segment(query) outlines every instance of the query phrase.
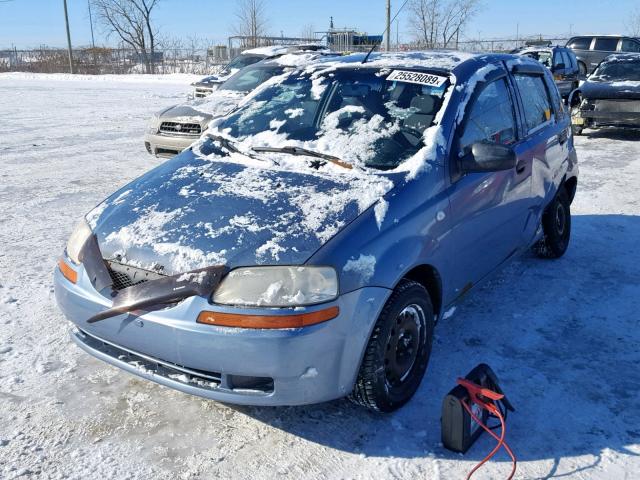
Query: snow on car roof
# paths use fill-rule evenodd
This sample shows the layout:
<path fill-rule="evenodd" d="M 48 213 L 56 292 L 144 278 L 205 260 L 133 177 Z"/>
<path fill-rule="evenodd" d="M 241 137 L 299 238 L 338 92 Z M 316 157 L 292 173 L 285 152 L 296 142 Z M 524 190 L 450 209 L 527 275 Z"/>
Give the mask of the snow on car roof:
<path fill-rule="evenodd" d="M 245 50 L 241 54 L 263 55 L 268 57 L 282 55 L 293 52 L 298 51 L 303 51 L 307 48 L 314 48 L 316 49 L 320 46 L 316 44 L 301 44 L 297 45 L 278 45 L 261 47 Z M 316 51 L 329 51 L 329 49 L 324 48 Z"/>
<path fill-rule="evenodd" d="M 364 65 L 368 67 L 377 68 L 408 67 L 419 67 L 440 69 L 450 71 L 462 63 L 469 60 L 480 57 L 480 55 L 456 51 L 413 51 L 411 52 L 377 53 L 371 54 Z M 357 53 L 336 58 L 333 57 L 317 62 L 317 65 L 328 68 L 353 67 L 354 65 L 362 62 L 367 55 L 363 53 Z"/>

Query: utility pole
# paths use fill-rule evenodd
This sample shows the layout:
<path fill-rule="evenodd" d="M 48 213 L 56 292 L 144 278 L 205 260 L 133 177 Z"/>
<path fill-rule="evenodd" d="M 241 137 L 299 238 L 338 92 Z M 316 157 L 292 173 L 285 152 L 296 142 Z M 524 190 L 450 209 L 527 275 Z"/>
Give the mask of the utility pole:
<path fill-rule="evenodd" d="M 390 21 L 391 23 L 391 0 L 387 0 L 386 5 L 386 51 L 389 52 L 390 50 L 390 44 L 391 26 Z"/>
<path fill-rule="evenodd" d="M 73 62 L 72 49 L 70 33 L 68 17 L 67 5 L 67 1 L 63 0 L 66 28 L 68 46 L 69 66 L 71 74 L 74 74 Z"/>
<path fill-rule="evenodd" d="M 92 47 L 95 51 L 95 44 L 94 33 L 92 17 L 91 4 L 91 0 L 87 0 L 88 5 L 88 9 L 90 24 L 92 43 Z"/>

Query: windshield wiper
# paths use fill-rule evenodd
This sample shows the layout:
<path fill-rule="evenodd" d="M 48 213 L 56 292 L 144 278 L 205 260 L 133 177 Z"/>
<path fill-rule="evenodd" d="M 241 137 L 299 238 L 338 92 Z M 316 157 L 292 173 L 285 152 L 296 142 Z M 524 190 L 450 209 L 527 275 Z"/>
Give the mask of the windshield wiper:
<path fill-rule="evenodd" d="M 215 141 L 219 141 L 223 147 L 227 149 L 233 153 L 238 153 L 245 156 L 255 160 L 264 161 L 271 161 L 274 165 L 279 165 L 279 163 L 273 160 L 268 160 L 256 156 L 250 155 L 246 152 L 242 151 L 235 146 L 232 141 L 225 137 L 217 135 L 210 133 L 206 133 L 206 137 L 211 139 Z"/>
<path fill-rule="evenodd" d="M 263 152 L 284 153 L 296 156 L 308 156 L 323 159 L 346 169 L 351 169 L 354 167 L 350 164 L 345 162 L 339 158 L 334 156 L 294 146 L 276 147 L 260 147 L 258 146 L 250 148 L 256 152 Z"/>

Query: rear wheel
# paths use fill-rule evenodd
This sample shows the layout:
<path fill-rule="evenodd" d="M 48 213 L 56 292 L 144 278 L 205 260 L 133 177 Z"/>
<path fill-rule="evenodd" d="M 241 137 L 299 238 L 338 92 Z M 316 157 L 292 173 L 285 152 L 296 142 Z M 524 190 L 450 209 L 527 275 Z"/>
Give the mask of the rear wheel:
<path fill-rule="evenodd" d="M 551 203 L 545 211 L 542 218 L 543 236 L 533 247 L 534 252 L 539 256 L 543 258 L 558 258 L 564 255 L 568 247 L 571 230 L 571 222 L 570 203 L 568 195 L 563 185 L 560 189 Z"/>
<path fill-rule="evenodd" d="M 369 340 L 353 391 L 349 397 L 353 402 L 375 411 L 390 412 L 399 408 L 411 398 L 419 386 L 427 367 L 430 356 L 433 338 L 434 322 L 433 307 L 427 290 L 419 283 L 403 279 L 388 299 L 374 327 L 373 332 Z"/>

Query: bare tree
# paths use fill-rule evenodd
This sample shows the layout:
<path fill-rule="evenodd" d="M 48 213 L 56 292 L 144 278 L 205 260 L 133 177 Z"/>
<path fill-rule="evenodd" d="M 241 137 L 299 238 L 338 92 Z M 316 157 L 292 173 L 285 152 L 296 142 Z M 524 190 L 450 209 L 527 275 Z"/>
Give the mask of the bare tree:
<path fill-rule="evenodd" d="M 471 19 L 479 10 L 481 5 L 480 0 L 411 0 L 410 7 L 410 24 L 417 42 L 429 48 L 434 48 L 438 46 L 445 48 L 449 47 L 452 41 L 458 38 Z"/>
<path fill-rule="evenodd" d="M 627 30 L 629 35 L 635 37 L 640 37 L 640 8 L 636 8 L 628 17 L 627 21 L 625 22 L 625 26 Z"/>
<path fill-rule="evenodd" d="M 153 73 L 154 69 L 155 52 L 157 31 L 152 24 L 152 11 L 161 0 L 92 0 L 99 22 L 111 33 L 115 33 L 123 42 L 131 47 L 142 59 L 147 73 Z"/>
<path fill-rule="evenodd" d="M 440 37 L 442 41 L 442 47 L 446 48 L 450 46 L 451 41 L 458 38 L 461 32 L 468 23 L 474 14 L 478 12 L 480 8 L 480 0 L 465 0 L 463 1 L 450 1 L 443 5 L 440 28 Z M 456 45 L 457 48 L 457 40 Z"/>
<path fill-rule="evenodd" d="M 254 48 L 259 46 L 260 37 L 266 36 L 267 30 L 267 17 L 266 13 L 267 9 L 266 4 L 264 0 L 239 0 L 235 14 L 236 18 L 236 23 L 234 27 L 234 31 L 236 35 L 247 37 L 243 43 L 243 47 L 248 48 Z"/>

